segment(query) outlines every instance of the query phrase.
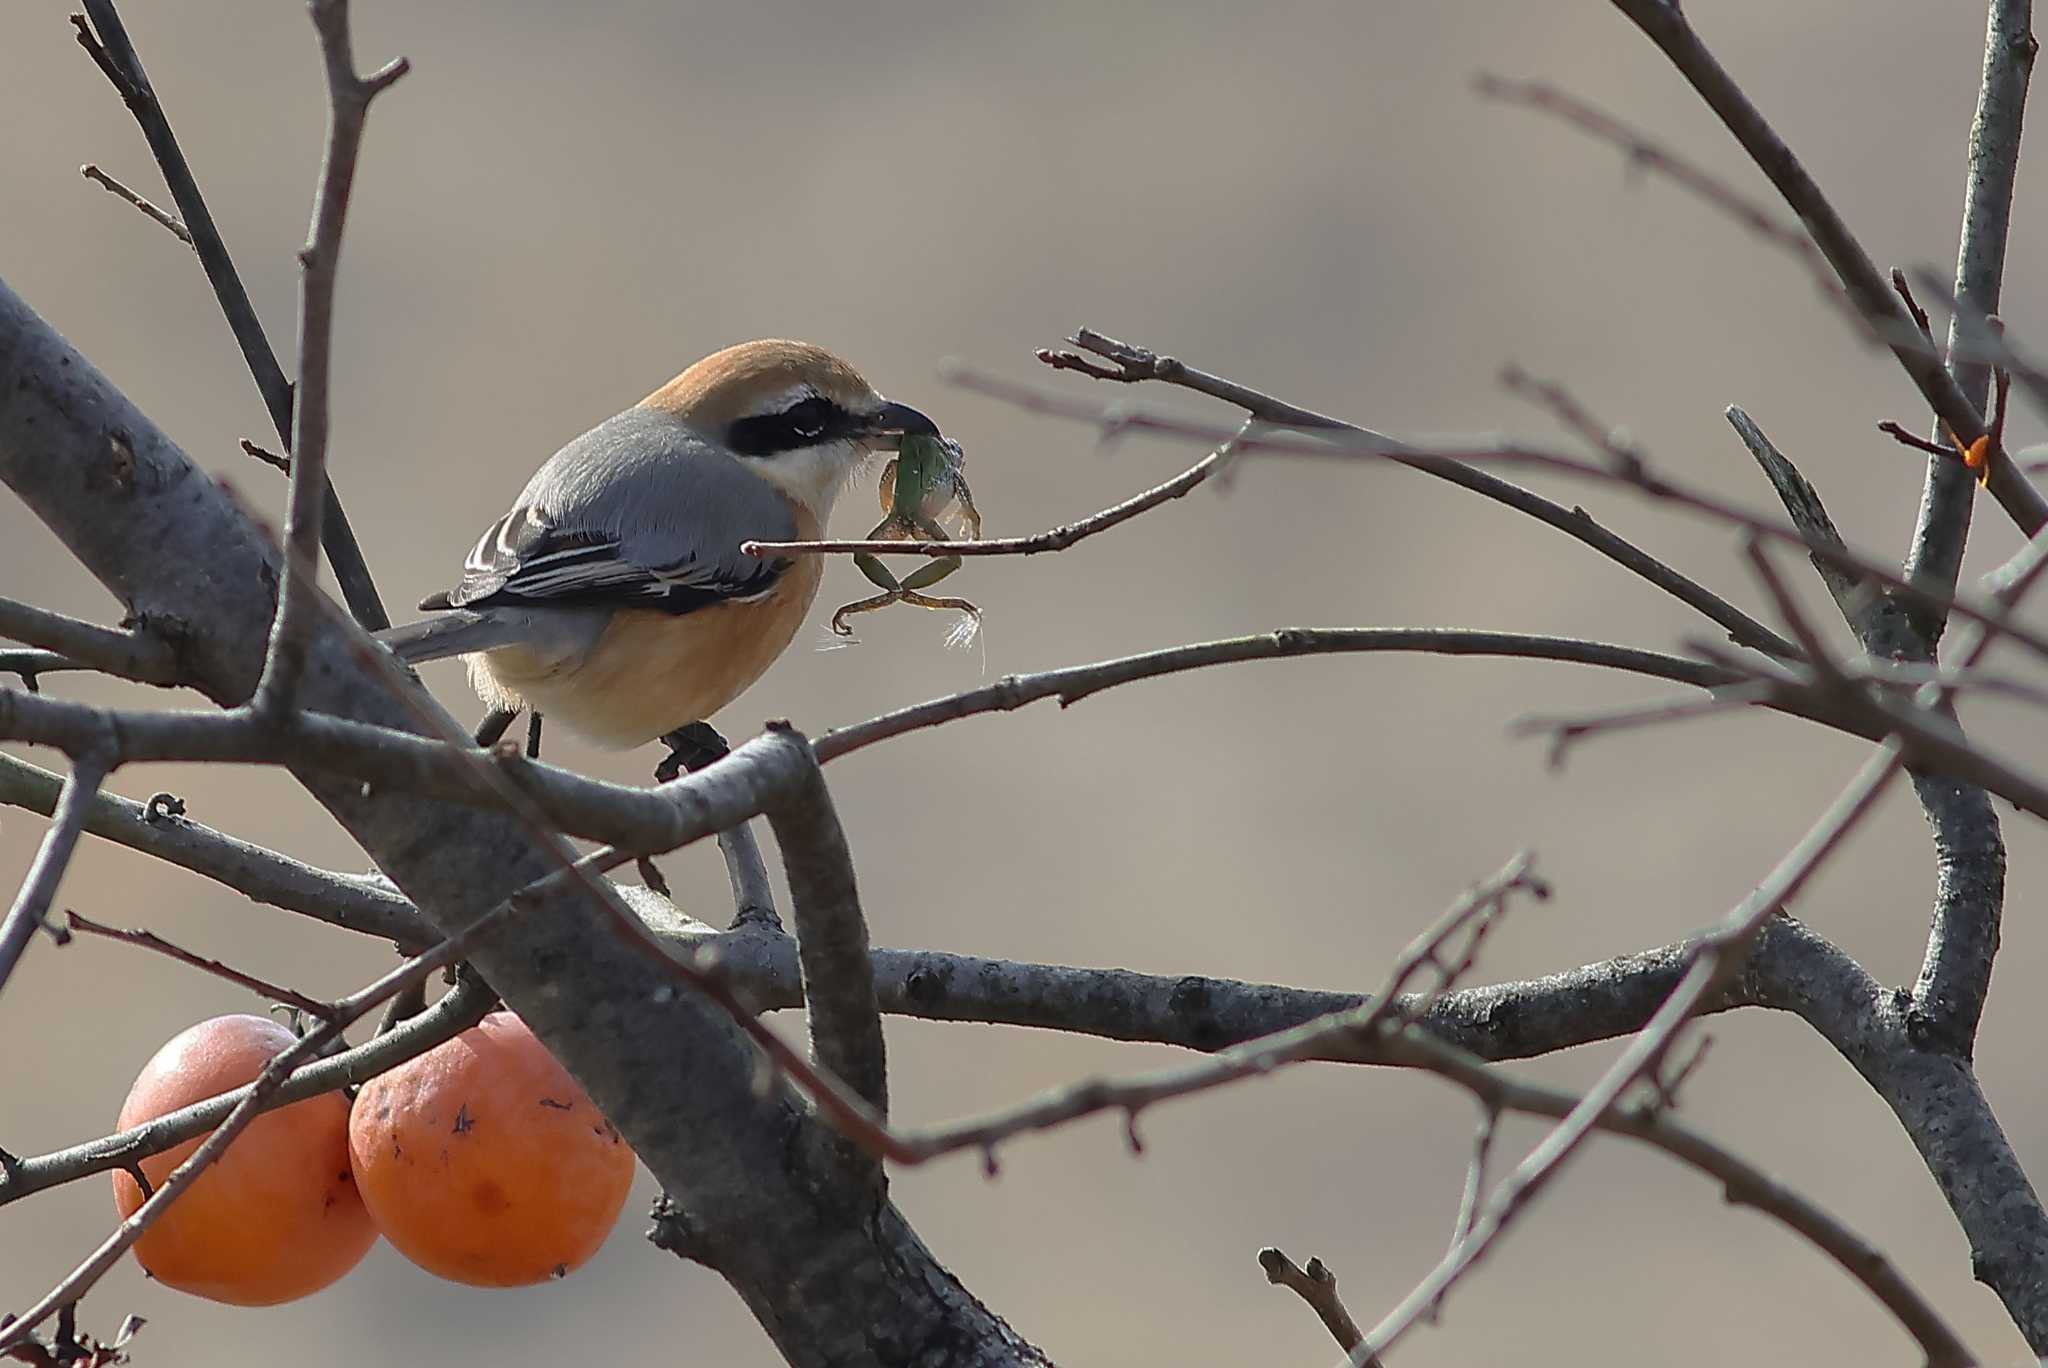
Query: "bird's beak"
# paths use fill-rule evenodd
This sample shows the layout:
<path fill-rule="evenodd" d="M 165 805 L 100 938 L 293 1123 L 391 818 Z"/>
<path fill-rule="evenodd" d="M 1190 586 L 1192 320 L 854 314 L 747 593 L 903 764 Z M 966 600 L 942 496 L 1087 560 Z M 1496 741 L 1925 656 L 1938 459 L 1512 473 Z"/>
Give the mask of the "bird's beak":
<path fill-rule="evenodd" d="M 886 439 L 875 443 L 878 447 L 894 448 L 903 435 L 910 434 L 937 437 L 941 435 L 939 427 L 923 413 L 907 405 L 894 402 L 886 402 L 868 419 L 866 430 L 868 437 Z"/>

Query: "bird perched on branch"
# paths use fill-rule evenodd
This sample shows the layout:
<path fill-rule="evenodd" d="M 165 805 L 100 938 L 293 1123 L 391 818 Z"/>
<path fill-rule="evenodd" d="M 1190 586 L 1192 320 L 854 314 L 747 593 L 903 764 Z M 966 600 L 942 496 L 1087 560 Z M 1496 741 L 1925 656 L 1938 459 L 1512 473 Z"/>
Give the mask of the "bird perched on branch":
<path fill-rule="evenodd" d="M 730 347 L 700 360 L 647 398 L 568 443 L 538 470 L 514 504 L 474 545 L 458 586 L 419 603 L 439 616 L 379 633 L 379 639 L 408 664 L 466 655 L 472 687 L 492 710 L 478 738 L 493 742 L 522 708 L 552 718 L 603 747 L 624 748 L 662 738 L 678 757 L 702 745 L 703 721 L 750 686 L 793 640 L 818 589 L 823 567 L 816 556 L 761 560 L 741 553 L 741 542 L 816 539 L 847 477 L 874 451 L 894 448 L 905 433 L 937 436 L 937 426 L 914 408 L 884 400 L 847 362 L 811 344 L 763 339 Z"/>

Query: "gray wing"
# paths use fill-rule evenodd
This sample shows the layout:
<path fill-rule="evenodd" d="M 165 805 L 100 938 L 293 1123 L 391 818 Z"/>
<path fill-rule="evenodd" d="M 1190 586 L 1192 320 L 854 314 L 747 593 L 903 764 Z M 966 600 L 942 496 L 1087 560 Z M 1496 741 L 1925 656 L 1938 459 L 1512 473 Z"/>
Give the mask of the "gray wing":
<path fill-rule="evenodd" d="M 772 589 L 789 562 L 742 555 L 742 540 L 791 540 L 797 531 L 789 505 L 773 486 L 666 415 L 634 408 L 607 421 L 566 445 L 537 472 L 511 510 L 488 529 L 467 557 L 463 579 L 455 589 L 422 602 L 421 608 L 477 607 L 508 603 L 639 607 L 681 614 L 719 602 L 754 598 Z"/>

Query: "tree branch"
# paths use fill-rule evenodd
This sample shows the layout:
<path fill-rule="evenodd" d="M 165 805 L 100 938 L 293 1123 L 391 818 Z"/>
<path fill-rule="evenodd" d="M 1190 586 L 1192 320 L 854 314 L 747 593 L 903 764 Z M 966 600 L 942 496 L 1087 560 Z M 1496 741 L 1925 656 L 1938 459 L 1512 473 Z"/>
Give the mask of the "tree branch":
<path fill-rule="evenodd" d="M 154 952 L 321 1020 L 329 1019 L 334 1013 L 333 1005 L 303 994 L 287 986 L 268 981 L 234 968 L 222 961 L 187 950 L 153 932 L 140 928 L 123 929 L 100 923 L 67 908 L 64 931 L 68 934 L 82 934 L 106 939 Z"/>
<path fill-rule="evenodd" d="M 1811 1242 L 1874 1296 L 1921 1346 L 1929 1364 L 1962 1368 L 1976 1359 L 1940 1314 L 1884 1253 L 1808 1198 L 1657 1107 L 1620 1104 L 1598 1117 L 1598 1129 L 1645 1143 L 1721 1182 L 1725 1201 L 1760 1211 Z M 1467 1089 L 1489 1110 L 1566 1119 L 1583 1103 L 1576 1094 L 1514 1080 L 1413 1027 L 1389 1042 L 1389 1050 L 1403 1065 L 1433 1072 Z"/>
<path fill-rule="evenodd" d="M 368 110 L 373 98 L 403 76 L 409 67 L 402 57 L 364 78 L 354 68 L 347 0 L 311 0 L 309 7 L 322 52 L 329 93 L 329 124 L 308 244 L 299 254 L 302 271 L 299 328 L 299 385 L 292 426 L 292 462 L 284 536 L 283 580 L 263 668 L 251 706 L 259 714 L 282 716 L 293 710 L 314 621 L 322 527 L 329 491 L 326 469 L 330 422 L 330 361 L 335 291 L 343 231 Z"/>
<path fill-rule="evenodd" d="M 1813 548 L 1809 552 L 1810 561 L 1843 615 L 1860 637 L 1866 635 L 1865 619 L 1883 606 L 1881 588 L 1844 568 L 1840 560 L 1849 550 L 1813 486 L 1789 459 L 1783 455 L 1744 410 L 1731 404 L 1723 412 L 1767 477 L 1796 528 L 1805 536 Z"/>
<path fill-rule="evenodd" d="M 4 987 L 37 930 L 42 927 L 58 885 L 66 871 L 88 808 L 108 772 L 107 761 L 94 751 L 76 759 L 55 804 L 53 817 L 26 877 L 4 921 L 0 921 L 0 987 Z"/>
<path fill-rule="evenodd" d="M 1339 1296 L 1336 1277 L 1319 1258 L 1311 1258 L 1305 1269 L 1297 1265 L 1280 1249 L 1269 1247 L 1259 1250 L 1257 1257 L 1269 1283 L 1286 1287 L 1297 1295 L 1319 1318 L 1342 1350 L 1348 1354 L 1361 1342 L 1362 1333 Z M 1368 1355 L 1359 1368 L 1380 1368 L 1379 1359 Z"/>
<path fill-rule="evenodd" d="M 291 442 L 293 395 L 241 279 L 112 0 L 82 0 L 91 25 L 74 18 L 78 41 L 101 69 L 133 115 L 150 146 L 228 324 L 238 344 L 280 440 Z M 361 549 L 330 480 L 326 482 L 322 536 L 335 577 L 353 616 L 368 632 L 390 625 Z"/>
<path fill-rule="evenodd" d="M 1264 634 L 1181 646 L 1085 665 L 1005 677 L 994 684 L 907 707 L 865 722 L 827 731 L 815 743 L 820 759 L 827 762 L 894 736 L 990 711 L 1010 711 L 1045 698 L 1058 698 L 1063 707 L 1121 684 L 1219 664 L 1330 653 L 1416 652 L 1543 659 L 1615 669 L 1712 690 L 1740 680 L 1737 673 L 1674 656 L 1570 638 L 1434 628 L 1290 628 Z"/>
<path fill-rule="evenodd" d="M 1821 817 L 1748 897 L 1702 940 L 1683 978 L 1651 1019 L 1562 1122 L 1517 1165 L 1475 1215 L 1471 1228 L 1404 1300 L 1369 1332 L 1361 1347 L 1368 1352 L 1383 1353 L 1477 1263 L 1636 1081 L 1656 1072 L 1679 1031 L 1703 1003 L 1713 1000 L 1741 971 L 1754 938 L 1784 902 L 1792 898 L 1870 809 L 1902 766 L 1897 747 L 1887 747 L 1875 753 Z"/>
<path fill-rule="evenodd" d="M 1597 523 L 1582 507 L 1566 507 L 1454 458 L 1409 447 L 1379 433 L 1281 400 L 1239 383 L 1082 327 L 1069 340 L 1074 346 L 1110 360 L 1114 369 L 1101 367 L 1071 352 L 1040 349 L 1038 359 L 1057 370 L 1077 370 L 1096 378 L 1127 383 L 1158 381 L 1198 392 L 1243 409 L 1254 418 L 1279 427 L 1353 433 L 1371 440 L 1396 462 L 1450 482 L 1526 514 L 1578 540 L 1722 626 L 1737 643 L 1780 657 L 1793 653 L 1791 643 L 1711 591 Z"/>
<path fill-rule="evenodd" d="M 753 556 L 854 553 L 919 555 L 929 557 L 1027 555 L 1060 551 L 1160 505 L 1184 496 L 1209 478 L 1231 457 L 1234 441 L 1220 444 L 1200 461 L 1173 478 L 1128 499 L 1079 520 L 1028 536 L 971 540 L 933 541 L 898 540 L 894 541 L 830 540 L 783 542 L 742 542 L 741 552 Z M 1247 420 L 1246 431 L 1258 420 Z"/>
<path fill-rule="evenodd" d="M 1987 29 L 1980 92 L 1969 139 L 1969 165 L 1954 287 L 1956 305 L 1950 321 L 1948 369 L 1961 396 L 1980 411 L 1986 406 L 1991 372 L 1989 362 L 1962 360 L 1955 352 L 1972 332 L 1982 332 L 1985 318 L 1998 313 L 2028 87 L 2037 44 L 2031 32 L 2031 0 L 1993 0 L 1987 7 Z M 1974 473 L 1952 460 L 1930 458 L 1906 568 L 1908 576 L 1943 593 L 1957 585 L 1974 500 Z M 1941 634 L 1943 617 L 1924 613 L 1915 624 L 1930 650 Z M 1938 422 L 1932 435 L 1938 440 L 1945 436 Z"/>
<path fill-rule="evenodd" d="M 1911 774 L 1918 800 L 1932 832 L 1936 857 L 1936 893 L 1931 915 L 1929 944 L 1913 995 L 1921 1042 L 1969 1055 L 1985 1001 L 1999 939 L 2006 861 L 1999 820 L 1984 790 L 1917 766 Z M 1923 626 L 1914 622 L 1901 602 L 1843 574 L 1817 549 L 1813 558 L 1851 629 L 1872 660 L 1932 661 Z M 1729 409 L 1729 417 L 1770 478 L 1795 523 L 1817 548 L 1841 549 L 1841 540 L 1812 486 L 1739 409 Z M 1928 713 L 1961 744 L 1968 745 L 1952 707 L 1941 702 Z M 1973 662 L 1984 639 L 1980 634 L 1966 651 Z"/>
<path fill-rule="evenodd" d="M 176 215 L 162 209 L 95 165 L 87 164 L 80 167 L 80 175 L 100 185 L 109 192 L 122 199 L 171 233 L 189 247 L 195 245 L 191 232 Z"/>
<path fill-rule="evenodd" d="M 1795 1012 L 1836 1049 L 1890 1107 L 1918 1151 L 1970 1243 L 1973 1275 L 1995 1292 L 2035 1353 L 2048 1355 L 2048 1289 L 2039 1272 L 2048 1266 L 2048 1216 L 1967 1061 L 1948 1052 L 1924 1050 L 1914 1041 L 1910 1000 L 1877 982 L 1838 948 L 1800 925 L 1790 923 L 1770 956 L 1754 955 L 1745 970 L 1747 985 L 1764 1005 Z"/>
<path fill-rule="evenodd" d="M 435 938 L 405 898 L 373 879 L 323 870 L 178 816 L 155 812 L 150 807 L 104 791 L 93 797 L 85 812 L 82 830 L 202 875 L 259 902 L 318 919 L 344 929 L 393 940 L 409 951 L 426 947 Z M 57 775 L 9 755 L 0 754 L 0 802 L 48 815 L 54 812 L 63 780 Z"/>
<path fill-rule="evenodd" d="M 1612 0 L 1616 7 L 1643 31 L 1716 114 L 1799 217 L 1861 313 L 1870 322 L 1943 423 L 1967 445 L 1987 432 L 1983 414 L 1920 337 L 1890 286 L 1797 157 L 1693 31 L 1679 6 L 1670 0 Z M 1991 460 L 1989 488 L 2020 529 L 2030 536 L 2048 522 L 2048 502 L 2012 461 L 1999 454 Z"/>
<path fill-rule="evenodd" d="M 1252 434 L 1236 438 L 1240 450 L 1315 459 L 1384 460 L 1413 465 L 1416 454 L 1463 463 L 1481 463 L 1542 470 L 1577 479 L 1621 485 L 1651 500 L 1683 508 L 1729 526 L 1753 531 L 1764 538 L 1827 556 L 1855 574 L 1868 577 L 1908 601 L 1943 605 L 1951 614 L 1989 625 L 2037 655 L 2048 659 L 2048 639 L 1994 604 L 1988 607 L 1970 595 L 1945 596 L 1928 591 L 1865 556 L 1839 556 L 1811 544 L 1792 527 L 1653 470 L 1636 452 L 1627 461 L 1597 462 L 1555 450 L 1490 438 L 1423 448 L 1363 431 L 1312 437 Z M 1217 425 L 1120 407 L 1108 412 L 966 368 L 954 367 L 947 377 L 960 387 L 1005 401 L 1023 410 L 1087 422 L 1099 428 L 1149 432 L 1217 443 L 1232 436 Z M 1785 658 L 1785 652 L 1764 653 Z"/>
<path fill-rule="evenodd" d="M 185 682 L 185 674 L 176 656 L 175 631 L 167 637 L 149 628 L 131 630 L 111 629 L 0 597 L 0 636 L 50 651 L 116 677 L 163 686 L 175 686 Z"/>
<path fill-rule="evenodd" d="M 887 1059 L 866 922 L 861 908 L 850 851 L 815 756 L 793 731 L 784 732 L 801 750 L 805 765 L 795 790 L 768 811 L 789 880 L 791 913 L 796 935 L 812 1057 L 822 1069 L 846 1084 L 880 1119 L 888 1115 Z M 878 1192 L 885 1186 L 879 1160 L 836 1133 L 830 1137 L 831 1160 L 863 1187 Z"/>
<path fill-rule="evenodd" d="M 1401 951 L 1380 989 L 1360 1005 L 1216 1053 L 1202 1062 L 1119 1080 L 1091 1080 L 1059 1088 L 987 1116 L 915 1132 L 889 1132 L 877 1122 L 878 1134 L 865 1137 L 878 1151 L 899 1163 L 918 1164 L 963 1149 L 979 1150 L 992 1167 L 996 1145 L 1018 1134 L 1055 1128 L 1104 1111 L 1122 1111 L 1134 1149 L 1136 1119 L 1144 1108 L 1315 1058 L 1343 1043 L 1366 1049 L 1410 1023 L 1402 1014 L 1409 984 L 1426 975 L 1433 977 L 1428 996 L 1449 987 L 1471 963 L 1478 944 L 1517 892 L 1545 900 L 1549 889 L 1531 875 L 1529 857 L 1523 854 L 1489 878 L 1473 886 Z"/>

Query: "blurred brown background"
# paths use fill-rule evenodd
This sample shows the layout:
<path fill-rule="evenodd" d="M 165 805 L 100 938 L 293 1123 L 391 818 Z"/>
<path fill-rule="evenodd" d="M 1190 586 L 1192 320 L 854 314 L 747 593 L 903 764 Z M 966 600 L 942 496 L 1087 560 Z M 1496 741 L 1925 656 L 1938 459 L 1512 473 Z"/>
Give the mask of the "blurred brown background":
<path fill-rule="evenodd" d="M 1039 372 L 1029 353 L 1083 322 L 1398 434 L 1548 426 L 1494 382 L 1504 361 L 1560 378 L 1677 472 L 1761 507 L 1770 495 L 1719 413 L 1742 402 L 1820 486 L 1852 542 L 1895 556 L 1912 521 L 1920 462 L 1871 433 L 1877 419 L 1925 420 L 1892 362 L 1855 346 L 1794 263 L 1665 183 L 1629 177 L 1613 149 L 1469 93 L 1477 70 L 1553 78 L 1763 195 L 1768 189 L 1650 46 L 1602 3 L 952 5 L 362 3 L 355 24 L 362 65 L 407 53 L 416 71 L 374 111 L 343 267 L 335 473 L 394 610 L 451 581 L 467 545 L 554 447 L 720 344 L 780 333 L 831 345 L 963 439 L 991 535 L 1037 531 L 1162 479 L 1197 453 L 1150 441 L 1098 452 L 1089 432 L 946 388 L 935 372 L 948 355 L 1105 403 L 1134 396 Z M 1535 974 L 1678 937 L 1738 900 L 1854 768 L 1858 746 L 1782 719 L 1742 716 L 1600 743 L 1555 774 L 1510 718 L 1657 696 L 1654 684 L 1551 665 L 1358 656 L 1241 666 L 923 733 L 832 767 L 879 943 L 1359 989 L 1447 898 L 1527 845 L 1559 892 L 1490 943 L 1487 977 Z M 1471 1104 L 1437 1081 L 1321 1066 L 1157 1111 L 1134 1161 L 1110 1121 L 1013 1144 L 994 1183 L 968 1158 L 895 1175 L 895 1193 L 932 1247 L 1023 1332 L 1067 1363 L 1323 1363 L 1335 1355 L 1312 1315 L 1258 1272 L 1261 1243 L 1329 1260 L 1362 1320 L 1387 1308 L 1441 1252 L 1465 1166 Z M 783 715 L 814 731 L 1012 672 L 1282 625 L 1428 624 L 1557 631 L 1669 648 L 1703 625 L 1617 569 L 1529 521 L 1403 470 L 1267 463 L 1059 557 L 973 563 L 947 587 L 986 606 L 986 649 L 945 651 L 942 619 L 903 608 L 862 620 L 860 648 L 817 653 L 825 609 L 866 589 L 837 563 L 802 644 L 720 720 L 736 736 Z M 1598 1143 L 1398 1357 L 1402 1364 L 1627 1362 L 1910 1362 L 1910 1345 L 1834 1266 L 1662 1158 Z M 0 271 L 206 466 L 275 510 L 283 485 L 235 449 L 268 426 L 195 262 L 173 239 L 77 176 L 87 160 L 156 193 L 143 142 L 51 2 L 0 13 Z M 767 1364 L 770 1348 L 721 1281 L 640 1241 L 645 1193 L 599 1260 L 561 1286 L 495 1294 L 438 1283 L 383 1248 L 335 1290 L 274 1312 L 219 1309 L 146 1284 L 130 1263 L 87 1303 L 93 1328 L 142 1312 L 148 1364 L 625 1361 Z M 1712 5 L 1694 18 L 1883 262 L 1950 264 L 1983 26 L 1977 5 Z M 1799 1022 L 1754 1012 L 1713 1022 L 1718 1049 L 1685 1094 L 1685 1115 L 1824 1202 L 1898 1258 L 1993 1363 L 2027 1359 L 1906 1137 L 1844 1064 Z M 130 27 L 280 349 L 292 339 L 295 277 L 325 105 L 310 28 L 295 4 L 131 5 Z M 139 1063 L 185 1023 L 258 1003 L 125 947 L 39 943 L 5 995 L 0 1145 L 34 1153 L 104 1131 Z M 388 952 L 90 842 L 59 899 L 333 995 L 388 965 Z M 890 1023 L 897 1107 L 907 1122 L 959 1116 L 1092 1071 L 1154 1066 L 1172 1052 L 991 1028 Z M 1933 879 L 1923 824 L 1903 788 L 1797 908 L 1888 981 L 1911 980 Z M 2048 1111 L 2038 1090 L 2041 830 L 2015 818 L 2006 943 L 1980 1048 L 1984 1080 L 2023 1159 L 2048 1165 Z M 201 821 L 346 869 L 362 859 L 297 789 L 273 774 L 189 768 L 123 771 L 121 792 L 178 791 Z M 0 1307 L 27 1302 L 105 1233 L 111 1205 L 96 1179 L 0 1212 Z M 1599 488 L 1553 490 L 1754 606 L 1728 535 Z M 101 619 L 117 611 L 20 506 L 0 498 L 0 592 Z M 2036 152 L 2023 174 L 2005 313 L 2022 335 L 2048 333 L 2036 243 L 2046 185 Z M 723 874 L 708 848 L 666 862 L 686 906 L 721 916 Z M 654 759 L 556 746 L 557 761 L 637 781 Z M 26 868 L 41 822 L 0 813 L 0 872 Z M 1992 565 L 2017 539 L 1987 500 L 1972 567 Z M 1583 1082 L 1610 1052 L 1591 1048 L 1524 1071 Z M 874 519 L 872 485 L 850 494 L 833 528 L 858 534 Z M 455 666 L 429 680 L 469 716 Z M 62 677 L 65 697 L 136 697 Z M 1227 418 L 1162 390 L 1141 401 Z M 1986 736 L 2036 733 L 1980 711 Z"/>

